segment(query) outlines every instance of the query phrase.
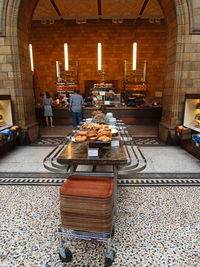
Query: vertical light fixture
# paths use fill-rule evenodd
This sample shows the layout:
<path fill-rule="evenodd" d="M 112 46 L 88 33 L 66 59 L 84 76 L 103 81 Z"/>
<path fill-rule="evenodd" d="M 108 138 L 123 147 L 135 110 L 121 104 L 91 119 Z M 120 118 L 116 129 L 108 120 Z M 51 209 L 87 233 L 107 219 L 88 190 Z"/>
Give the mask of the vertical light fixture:
<path fill-rule="evenodd" d="M 101 68 L 101 43 L 98 43 L 98 69 L 100 72 Z"/>
<path fill-rule="evenodd" d="M 132 70 L 136 70 L 136 66 L 137 56 L 137 44 L 135 41 L 133 44 L 133 59 L 132 66 Z"/>
<path fill-rule="evenodd" d="M 29 44 L 30 60 L 31 64 L 31 70 L 34 71 L 33 57 L 32 44 Z"/>
<path fill-rule="evenodd" d="M 64 50 L 65 64 L 65 71 L 68 71 L 69 70 L 69 66 L 68 51 L 68 44 L 66 43 L 64 43 Z"/>
<path fill-rule="evenodd" d="M 57 82 L 60 82 L 60 70 L 59 61 L 56 61 L 56 70 L 57 78 Z"/>

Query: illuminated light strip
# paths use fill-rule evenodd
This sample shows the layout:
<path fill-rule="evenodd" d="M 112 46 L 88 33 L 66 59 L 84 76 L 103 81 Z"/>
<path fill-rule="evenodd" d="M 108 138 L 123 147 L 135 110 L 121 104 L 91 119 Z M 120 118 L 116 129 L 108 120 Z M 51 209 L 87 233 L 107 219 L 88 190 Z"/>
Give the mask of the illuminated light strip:
<path fill-rule="evenodd" d="M 60 79 L 60 74 L 59 61 L 56 61 L 56 67 L 57 79 Z"/>
<path fill-rule="evenodd" d="M 65 63 L 65 71 L 68 71 L 69 70 L 69 66 L 68 53 L 68 44 L 66 43 L 64 43 L 64 49 Z"/>
<path fill-rule="evenodd" d="M 136 70 L 136 66 L 137 56 L 137 44 L 135 41 L 133 44 L 133 57 L 132 70 Z"/>
<path fill-rule="evenodd" d="M 101 70 L 101 43 L 98 43 L 98 70 Z"/>
<path fill-rule="evenodd" d="M 31 70 L 34 71 L 33 57 L 32 46 L 32 44 L 29 44 L 30 58 L 31 66 Z"/>

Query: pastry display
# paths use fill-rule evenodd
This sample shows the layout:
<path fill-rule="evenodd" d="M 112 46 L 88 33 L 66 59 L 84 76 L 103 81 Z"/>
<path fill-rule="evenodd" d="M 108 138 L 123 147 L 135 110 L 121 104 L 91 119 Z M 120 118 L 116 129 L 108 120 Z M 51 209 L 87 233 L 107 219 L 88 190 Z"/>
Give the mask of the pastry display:
<path fill-rule="evenodd" d="M 85 130 L 79 130 L 74 140 L 76 141 L 74 142 L 83 142 L 87 141 L 92 142 L 97 141 L 106 142 L 110 142 L 112 139 L 112 129 L 110 129 L 108 125 L 104 124 L 90 123 L 84 123 L 81 127 Z"/>

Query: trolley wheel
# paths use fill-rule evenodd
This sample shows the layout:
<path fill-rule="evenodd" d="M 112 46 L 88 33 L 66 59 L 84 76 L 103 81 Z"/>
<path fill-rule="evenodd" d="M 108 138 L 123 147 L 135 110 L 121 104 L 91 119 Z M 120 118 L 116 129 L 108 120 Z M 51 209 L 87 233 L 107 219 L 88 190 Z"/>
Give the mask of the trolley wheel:
<path fill-rule="evenodd" d="M 106 257 L 105 260 L 105 266 L 103 267 L 107 267 L 112 266 L 113 260 L 114 262 L 115 255 L 115 251 L 113 250 L 111 250 L 111 256 L 110 257 Z"/>
<path fill-rule="evenodd" d="M 65 248 L 63 252 L 59 252 L 59 256 L 62 262 L 70 262 L 72 259 L 72 252 L 67 248 Z"/>

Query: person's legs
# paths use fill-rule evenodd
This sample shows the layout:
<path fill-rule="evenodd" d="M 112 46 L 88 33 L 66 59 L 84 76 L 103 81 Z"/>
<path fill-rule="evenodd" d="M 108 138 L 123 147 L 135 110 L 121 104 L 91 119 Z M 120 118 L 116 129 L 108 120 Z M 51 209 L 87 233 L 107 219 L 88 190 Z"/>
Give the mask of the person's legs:
<path fill-rule="evenodd" d="M 73 112 L 72 110 L 72 119 L 73 123 L 73 127 L 74 129 L 77 125 L 76 112 Z"/>
<path fill-rule="evenodd" d="M 50 119 L 50 123 L 51 127 L 54 127 L 53 123 L 53 119 L 51 115 Z"/>
<path fill-rule="evenodd" d="M 77 114 L 77 119 L 78 125 L 82 120 L 82 114 L 83 113 L 79 112 Z"/>
<path fill-rule="evenodd" d="M 46 119 L 46 123 L 47 127 L 49 127 L 49 123 L 48 116 L 46 116 L 45 119 Z"/>

